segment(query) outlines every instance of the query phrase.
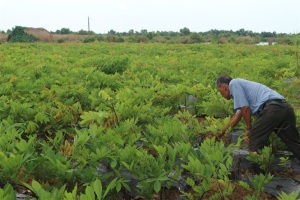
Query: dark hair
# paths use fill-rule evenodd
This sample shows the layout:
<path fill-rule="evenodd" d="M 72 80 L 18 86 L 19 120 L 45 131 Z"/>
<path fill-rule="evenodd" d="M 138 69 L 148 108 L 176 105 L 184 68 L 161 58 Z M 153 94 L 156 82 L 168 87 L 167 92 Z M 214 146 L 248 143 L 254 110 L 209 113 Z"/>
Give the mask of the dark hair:
<path fill-rule="evenodd" d="M 222 75 L 218 77 L 216 81 L 216 86 L 218 87 L 222 84 L 228 84 L 229 86 L 229 84 L 232 79 L 230 76 L 226 75 Z"/>

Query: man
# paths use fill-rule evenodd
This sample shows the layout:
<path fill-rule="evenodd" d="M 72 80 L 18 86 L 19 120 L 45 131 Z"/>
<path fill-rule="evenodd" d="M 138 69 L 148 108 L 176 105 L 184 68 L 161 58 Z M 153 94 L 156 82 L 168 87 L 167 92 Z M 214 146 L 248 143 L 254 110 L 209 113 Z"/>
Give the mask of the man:
<path fill-rule="evenodd" d="M 296 117 L 293 109 L 289 103 L 277 92 L 264 85 L 259 83 L 238 78 L 234 79 L 227 75 L 219 76 L 216 81 L 217 88 L 221 95 L 228 100 L 233 99 L 234 101 L 234 108 L 236 112 L 222 131 L 223 134 L 228 128 L 233 127 L 243 118 L 246 125 L 245 140 L 249 145 L 249 150 L 255 153 L 258 149 L 262 149 L 267 144 L 270 134 L 274 131 L 279 136 L 296 158 L 300 161 L 300 141 L 299 134 L 296 128 Z M 251 116 L 257 116 L 255 123 L 251 125 Z"/>

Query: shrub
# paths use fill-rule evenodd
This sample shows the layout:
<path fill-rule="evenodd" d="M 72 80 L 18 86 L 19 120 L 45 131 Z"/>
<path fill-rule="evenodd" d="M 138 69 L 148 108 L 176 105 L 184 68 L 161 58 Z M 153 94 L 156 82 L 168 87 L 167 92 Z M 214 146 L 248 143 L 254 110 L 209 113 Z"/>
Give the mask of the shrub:
<path fill-rule="evenodd" d="M 96 41 L 95 37 L 88 37 L 86 38 L 85 38 L 81 41 L 84 43 L 90 43 Z"/>
<path fill-rule="evenodd" d="M 60 38 L 56 41 L 59 43 L 63 43 L 68 41 L 68 38 Z"/>
<path fill-rule="evenodd" d="M 11 42 L 35 42 L 39 41 L 39 39 L 32 35 L 27 34 L 24 30 L 25 28 L 20 26 L 16 26 L 12 31 L 8 38 L 8 41 Z"/>
<path fill-rule="evenodd" d="M 96 35 L 96 40 L 100 42 L 103 41 L 105 41 L 105 38 L 101 35 L 97 36 Z"/>

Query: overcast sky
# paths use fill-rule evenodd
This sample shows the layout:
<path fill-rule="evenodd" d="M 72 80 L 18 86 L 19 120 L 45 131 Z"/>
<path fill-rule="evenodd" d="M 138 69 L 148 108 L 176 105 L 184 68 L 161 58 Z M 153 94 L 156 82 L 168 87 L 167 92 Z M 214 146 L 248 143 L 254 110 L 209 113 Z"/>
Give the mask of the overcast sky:
<path fill-rule="evenodd" d="M 204 32 L 212 29 L 223 30 L 231 30 L 235 31 L 243 28 L 255 32 L 262 32 L 262 31 L 282 33 L 300 33 L 300 0 L 79 0 L 6 0 L 0 0 L 0 30 L 4 30 L 11 29 L 16 26 L 35 27 L 41 27 L 51 31 L 59 30 L 62 28 L 68 28 L 72 31 L 88 30 L 88 16 L 90 20 L 90 29 L 96 33 L 106 33 L 111 30 L 119 32 L 127 32 L 131 29 L 138 32 L 145 28 L 148 32 L 153 31 L 174 31 L 178 32 L 182 28 L 187 27 L 193 32 Z"/>

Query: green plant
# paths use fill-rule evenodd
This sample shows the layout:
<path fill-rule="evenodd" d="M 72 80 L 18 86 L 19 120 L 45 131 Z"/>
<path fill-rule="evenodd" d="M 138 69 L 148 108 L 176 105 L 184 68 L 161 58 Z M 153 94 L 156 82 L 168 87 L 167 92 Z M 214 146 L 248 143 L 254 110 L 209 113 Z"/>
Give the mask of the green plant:
<path fill-rule="evenodd" d="M 272 152 L 272 148 L 267 146 L 266 145 L 263 149 L 259 149 L 256 154 L 256 152 L 253 152 L 251 153 L 245 158 L 250 161 L 258 164 L 259 166 L 266 174 L 269 173 L 270 169 L 270 167 L 271 163 L 274 158 L 274 154 Z"/>
<path fill-rule="evenodd" d="M 113 56 L 101 55 L 103 56 L 91 57 L 90 57 L 83 62 L 83 66 L 86 67 L 96 67 L 98 71 L 99 70 L 107 74 L 123 73 L 129 66 L 129 61 L 128 57 L 124 56 Z"/>
<path fill-rule="evenodd" d="M 245 182 L 240 180 L 239 182 L 238 180 L 238 184 L 248 191 L 252 190 L 251 189 L 248 183 Z"/>
<path fill-rule="evenodd" d="M 2 190 L 0 187 L 0 199 L 3 199 L 12 200 L 16 199 L 16 193 L 13 188 L 8 182 L 4 187 Z"/>
<path fill-rule="evenodd" d="M 175 173 L 181 170 L 175 168 L 174 163 L 176 157 L 177 151 L 169 145 L 163 146 L 158 146 L 154 146 L 156 152 L 153 156 L 153 154 L 149 154 L 143 150 L 134 151 L 135 155 L 134 157 L 131 155 L 130 163 L 128 163 L 128 160 L 121 160 L 122 165 L 136 176 L 138 180 L 137 188 L 139 194 L 148 198 L 152 198 L 153 192 L 157 193 L 161 191 L 162 188 L 170 188 L 173 182 L 175 182 L 180 173 Z M 130 149 L 126 149 L 125 154 L 128 155 Z"/>
<path fill-rule="evenodd" d="M 25 159 L 24 158 L 22 155 L 17 155 L 11 154 L 8 156 L 6 155 L 2 152 L 0 152 L 0 175 L 0 179 L 1 183 L 3 183 L 10 179 L 11 180 L 16 183 L 19 179 L 18 174 L 19 176 L 19 172 Z"/>
<path fill-rule="evenodd" d="M 125 180 L 115 178 L 109 182 L 106 188 L 103 187 L 102 182 L 98 179 L 86 185 L 84 192 L 79 194 L 77 185 L 73 188 L 72 192 L 67 192 L 65 184 L 59 189 L 53 188 L 49 191 L 44 189 L 41 184 L 34 180 L 30 184 L 23 182 L 23 185 L 33 192 L 38 199 L 44 199 L 55 200 L 59 199 L 70 200 L 78 199 L 83 200 L 96 200 L 94 199 L 101 200 L 109 198 L 109 193 L 114 190 L 119 193 L 123 184 L 126 188 L 130 190 L 126 184 Z M 8 183 L 2 191 L 0 188 L 0 197 L 6 197 L 11 196 L 15 194 L 11 186 Z M 15 195 L 14 198 L 8 198 L 11 199 L 15 199 Z"/>
<path fill-rule="evenodd" d="M 256 194 L 252 195 L 247 195 L 242 199 L 245 200 L 257 200 L 258 198 Z"/>
<path fill-rule="evenodd" d="M 222 45 L 186 44 L 140 44 L 96 42 L 87 45 L 82 43 L 49 44 L 39 43 L 5 43 L 0 45 L 1 85 L 0 96 L 0 168 L 1 186 L 8 182 L 17 190 L 20 182 L 38 181 L 47 192 L 51 193 L 52 188 L 62 188 L 65 184 L 71 198 L 78 197 L 83 190 L 98 178 L 102 182 L 103 192 L 107 188 L 111 181 L 117 178 L 106 198 L 123 197 L 127 194 L 127 185 L 132 191 L 151 199 L 157 191 L 161 198 L 173 183 L 179 184 L 176 179 L 179 175 L 197 191 L 196 196 L 185 194 L 188 198 L 197 198 L 206 192 L 212 183 L 215 187 L 210 199 L 223 198 L 230 198 L 233 187 L 228 177 L 232 160 L 230 156 L 231 148 L 219 142 L 219 134 L 232 112 L 232 101 L 227 101 L 216 92 L 214 80 L 220 73 L 229 73 L 234 77 L 248 78 L 274 87 L 294 105 L 296 116 L 300 115 L 298 103 L 299 89 L 298 67 L 295 53 L 299 50 L 287 45 L 273 45 L 261 47 L 253 45 L 240 45 L 226 44 Z M 158 37 L 162 38 L 161 42 L 179 42 L 181 38 L 166 40 L 164 36 L 152 35 L 154 40 L 158 42 Z M 271 159 L 266 157 L 267 152 L 254 158 L 266 165 Z M 206 114 L 207 118 L 199 124 L 194 115 Z M 178 110 L 179 105 L 191 106 L 192 110 Z M 273 150 L 280 147 L 277 141 L 272 140 Z M 188 94 L 196 98 L 191 102 L 185 101 Z M 131 186 L 132 180 L 127 177 L 135 178 L 138 184 Z M 211 141 L 204 140 L 213 136 L 217 137 Z M 218 40 L 223 40 L 221 35 Z"/>
<path fill-rule="evenodd" d="M 256 175 L 252 178 L 253 177 L 249 178 L 249 180 L 251 184 L 255 190 L 256 192 L 256 196 L 259 197 L 260 195 L 264 190 L 265 186 L 269 183 L 273 176 L 270 174 L 262 175 L 264 174 L 258 174 L 260 175 Z"/>
<path fill-rule="evenodd" d="M 216 197 L 220 195 L 225 196 L 230 195 L 233 190 L 233 186 L 231 186 L 228 177 L 230 169 L 232 165 L 233 159 L 231 155 L 233 144 L 226 147 L 223 142 L 216 142 L 214 137 L 211 139 L 205 139 L 201 144 L 199 148 L 199 152 L 196 157 L 189 156 L 189 160 L 187 164 L 183 164 L 182 167 L 187 170 L 192 174 L 193 178 L 187 178 L 186 183 L 192 187 L 195 192 L 195 196 L 202 199 L 206 192 L 210 190 L 213 185 L 213 179 L 217 179 L 219 183 L 223 185 L 227 189 L 220 189 Z M 185 196 L 190 196 L 190 194 L 184 193 Z"/>
<path fill-rule="evenodd" d="M 287 170 L 289 167 L 288 168 L 289 157 L 280 157 L 280 159 L 279 157 L 280 161 L 279 165 L 283 167 Z"/>
<path fill-rule="evenodd" d="M 292 193 L 288 194 L 282 191 L 281 194 L 276 198 L 279 200 L 296 200 L 298 199 L 299 191 L 300 193 L 299 189 L 298 191 L 290 192 Z"/>
<path fill-rule="evenodd" d="M 47 191 L 44 189 L 42 187 L 37 181 L 33 180 L 31 184 L 32 185 L 26 184 L 28 183 L 23 182 L 23 185 L 33 192 L 39 200 L 40 199 L 46 199 L 53 200 L 62 199 L 64 195 L 65 187 L 65 185 L 63 186 L 59 189 L 53 188 L 52 191 Z"/>
<path fill-rule="evenodd" d="M 85 38 L 81 41 L 84 43 L 89 43 L 97 41 L 96 40 L 96 38 L 94 37 L 88 37 L 86 38 Z"/>
<path fill-rule="evenodd" d="M 198 113 L 203 114 L 205 114 L 214 117 L 221 117 L 223 118 L 228 116 L 232 114 L 232 101 L 229 101 L 222 97 L 217 91 L 217 89 L 213 88 L 203 97 L 203 100 L 200 106 L 199 107 Z"/>
<path fill-rule="evenodd" d="M 101 181 L 98 179 L 97 179 L 89 185 L 86 187 L 85 192 L 84 194 L 80 194 L 79 200 L 93 200 L 95 199 L 100 200 L 107 199 L 109 192 L 110 192 L 115 189 L 116 192 L 119 193 L 123 184 L 124 185 L 125 183 L 125 187 L 129 188 L 128 187 L 123 180 L 119 180 L 116 178 L 115 178 L 108 184 L 106 188 L 103 188 Z"/>
<path fill-rule="evenodd" d="M 20 26 L 16 26 L 12 31 L 8 38 L 8 41 L 11 42 L 35 42 L 39 41 L 39 39 L 32 35 L 30 35 L 24 32 L 25 28 Z"/>
<path fill-rule="evenodd" d="M 20 175 L 25 171 L 29 172 L 33 170 L 33 166 L 31 166 L 31 162 L 33 162 L 35 153 L 34 154 L 35 149 L 35 145 L 36 137 L 34 136 L 30 137 L 27 142 L 19 136 L 21 135 L 15 130 L 16 129 L 11 127 L 12 129 L 4 131 L 9 134 L 0 134 L 0 143 L 1 147 L 0 156 L 0 183 L 3 183 L 9 181 L 9 182 L 17 184 L 21 179 L 25 179 L 26 177 Z"/>

